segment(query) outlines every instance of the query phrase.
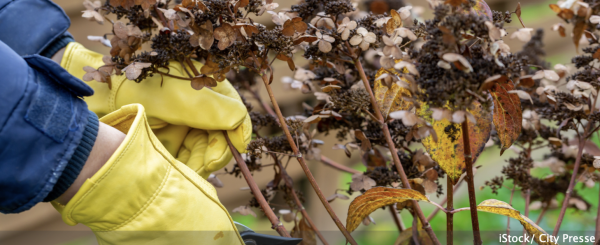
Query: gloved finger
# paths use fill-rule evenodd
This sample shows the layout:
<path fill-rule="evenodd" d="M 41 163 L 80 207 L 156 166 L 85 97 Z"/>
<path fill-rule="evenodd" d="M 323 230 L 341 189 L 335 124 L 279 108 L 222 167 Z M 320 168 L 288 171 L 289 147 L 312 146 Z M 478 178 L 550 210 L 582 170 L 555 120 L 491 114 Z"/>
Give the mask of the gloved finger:
<path fill-rule="evenodd" d="M 228 135 L 232 143 L 237 150 L 241 153 L 247 153 L 247 145 L 250 143 L 252 134 L 252 124 L 249 114 L 244 120 L 244 122 L 238 127 L 232 130 L 227 130 Z"/>
<path fill-rule="evenodd" d="M 206 179 L 211 173 L 216 171 L 222 168 L 227 165 L 233 156 L 230 150 L 223 133 L 220 129 L 217 131 L 208 131 L 208 145 L 206 148 L 204 156 L 204 164 L 201 168 L 199 175 Z"/>
<path fill-rule="evenodd" d="M 178 153 L 183 145 L 184 141 L 189 133 L 191 128 L 187 126 L 181 125 L 169 125 L 171 124 L 165 126 L 157 128 L 158 127 L 152 127 L 152 131 L 163 145 L 169 152 L 172 156 L 178 156 Z"/>
<path fill-rule="evenodd" d="M 226 81 L 220 82 L 212 90 L 204 88 L 199 91 L 192 88 L 189 81 L 158 75 L 154 75 L 139 83 L 128 81 L 123 82 L 118 88 L 115 103 L 116 107 L 133 103 L 141 103 L 146 107 L 150 123 L 154 125 L 151 119 L 156 118 L 170 124 L 182 125 L 205 130 L 232 130 L 239 126 L 247 115 L 247 109 L 230 83 Z M 183 77 L 188 76 L 177 69 L 177 64 L 171 63 L 170 68 L 170 74 Z M 227 95 L 219 93 L 224 91 Z"/>
<path fill-rule="evenodd" d="M 195 129 L 190 130 L 185 139 L 175 158 L 189 167 L 197 173 L 199 173 L 204 164 L 205 153 L 208 146 L 208 135 L 207 131 L 203 130 Z"/>

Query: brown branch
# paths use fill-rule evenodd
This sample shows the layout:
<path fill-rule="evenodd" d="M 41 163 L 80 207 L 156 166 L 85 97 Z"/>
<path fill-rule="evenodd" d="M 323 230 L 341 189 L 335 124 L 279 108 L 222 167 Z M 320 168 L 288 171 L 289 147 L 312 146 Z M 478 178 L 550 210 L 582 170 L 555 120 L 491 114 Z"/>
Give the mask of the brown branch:
<path fill-rule="evenodd" d="M 512 203 L 513 199 L 516 186 L 513 186 L 512 191 L 511 189 L 511 194 L 509 202 L 509 206 L 510 204 L 512 207 Z M 507 217 L 507 233 L 509 236 L 510 232 L 510 222 L 511 218 L 509 217 Z M 511 244 L 510 243 L 510 241 L 507 241 L 507 245 Z"/>
<path fill-rule="evenodd" d="M 439 208 L 436 208 L 427 218 L 428 221 L 431 221 L 440 210 L 443 210 Z M 464 178 L 461 178 L 455 186 L 454 184 L 453 193 L 455 193 L 456 192 L 463 182 Z M 448 201 L 448 197 L 444 198 L 440 204 L 442 206 Z M 450 211 L 449 209 L 448 211 Z"/>
<path fill-rule="evenodd" d="M 269 83 L 269 78 L 265 76 L 261 76 L 266 88 L 278 118 L 279 118 L 280 125 L 283 130 L 285 134 L 289 144 L 293 151 L 300 165 L 320 200 L 335 223 L 338 228 L 343 234 L 349 243 L 353 245 L 357 245 L 357 243 L 341 222 L 331 207 L 329 203 L 324 195 L 320 189 L 314 177 L 310 171 L 303 157 L 295 143 L 293 138 L 289 130 L 286 122 L 283 116 L 276 100 L 273 92 Z"/>
<path fill-rule="evenodd" d="M 390 210 L 391 214 L 392 217 L 400 233 L 401 233 L 406 229 L 398 213 L 396 206 L 396 204 L 393 204 L 388 206 Z"/>
<path fill-rule="evenodd" d="M 284 176 L 283 178 L 286 185 L 291 191 L 290 191 L 296 205 L 302 214 L 303 216 L 315 232 L 321 241 L 324 245 L 328 245 L 328 244 L 324 237 L 321 233 L 316 227 L 316 226 L 308 214 L 302 203 L 295 192 L 291 178 L 279 160 L 276 155 L 272 154 L 271 155 L 274 159 L 277 165 L 279 166 L 280 170 Z"/>
<path fill-rule="evenodd" d="M 290 237 L 288 232 L 275 214 L 269 205 L 262 193 L 260 189 L 254 180 L 246 164 L 237 150 L 233 145 L 230 140 L 228 136 L 227 131 L 222 131 L 228 144 L 231 151 L 238 165 L 252 192 L 256 199 L 259 203 L 265 214 L 272 224 L 272 228 L 276 230 L 281 236 L 286 237 Z"/>
<path fill-rule="evenodd" d="M 463 140 L 464 156 L 467 172 L 467 176 L 466 178 L 468 186 L 469 202 L 470 206 L 472 226 L 474 238 L 474 244 L 481 245 L 482 243 L 479 227 L 476 198 L 475 193 L 474 180 L 473 169 L 472 156 L 470 144 L 468 125 L 468 120 L 465 116 L 465 119 L 462 124 L 462 132 Z"/>
<path fill-rule="evenodd" d="M 397 170 L 401 178 L 404 188 L 411 188 L 397 153 L 397 151 L 393 142 L 391 136 L 388 126 L 384 121 L 384 119 L 379 109 L 378 105 L 363 68 L 360 62 L 357 57 L 353 57 L 353 60 L 356 66 L 365 88 L 369 94 L 373 109 L 378 120 L 382 126 L 382 130 L 384 135 Z M 428 221 L 424 215 L 417 201 L 412 200 L 415 212 L 422 223 L 424 229 L 428 234 L 432 241 L 436 244 L 440 244 Z M 350 46 L 347 41 L 346 43 L 348 50 L 352 50 Z"/>
<path fill-rule="evenodd" d="M 571 196 L 574 187 L 581 161 L 585 140 L 584 138 L 579 138 L 578 152 L 574 166 L 573 171 L 569 185 L 564 198 L 559 216 L 555 227 L 553 232 L 553 236 L 557 236 L 558 233 L 568 206 L 568 202 Z M 588 129 L 592 122 L 588 122 Z"/>
<path fill-rule="evenodd" d="M 453 194 L 454 196 L 452 179 L 447 176 L 447 200 L 446 211 L 450 211 L 446 213 L 447 219 L 446 223 L 447 225 L 447 243 L 448 245 L 452 245 L 453 243 L 453 220 L 454 214 L 450 212 L 452 211 L 454 210 L 453 205 Z"/>
<path fill-rule="evenodd" d="M 537 225 L 538 223 L 538 226 L 541 221 L 543 217 L 546 213 L 550 206 L 549 204 L 547 205 L 541 210 L 540 214 L 537 219 L 536 222 Z M 596 233 L 596 237 L 598 237 L 598 233 Z"/>
<path fill-rule="evenodd" d="M 195 76 L 199 76 L 200 74 L 199 72 L 194 65 L 192 61 L 188 58 L 186 58 L 185 61 L 190 68 L 194 74 Z"/>
<path fill-rule="evenodd" d="M 331 167 L 348 173 L 355 174 L 362 173 L 362 172 L 348 167 L 334 161 L 322 155 L 320 161 L 325 164 Z"/>

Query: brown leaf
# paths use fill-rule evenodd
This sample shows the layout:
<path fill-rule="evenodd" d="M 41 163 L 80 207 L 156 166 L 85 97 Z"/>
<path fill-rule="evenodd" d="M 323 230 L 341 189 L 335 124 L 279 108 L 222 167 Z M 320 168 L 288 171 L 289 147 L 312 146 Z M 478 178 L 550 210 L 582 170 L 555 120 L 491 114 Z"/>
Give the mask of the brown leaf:
<path fill-rule="evenodd" d="M 214 42 L 213 26 L 212 21 L 208 20 L 199 26 L 198 35 L 198 44 L 201 48 L 205 50 L 209 50 L 213 44 Z"/>
<path fill-rule="evenodd" d="M 518 220 L 522 225 L 528 233 L 534 235 L 533 238 L 537 243 L 545 245 L 554 244 L 556 243 L 550 242 L 549 243 L 549 239 L 546 239 L 547 242 L 542 242 L 539 237 L 542 235 L 550 236 L 546 232 L 526 216 L 520 214 L 520 212 L 507 203 L 497 200 L 493 199 L 489 199 L 482 202 L 477 206 L 477 210 L 480 211 L 498 214 L 502 215 Z"/>
<path fill-rule="evenodd" d="M 519 86 L 526 87 L 526 88 L 530 88 L 534 86 L 535 85 L 535 81 L 533 79 L 533 75 L 526 75 L 528 76 L 523 76 L 519 78 Z"/>
<path fill-rule="evenodd" d="M 511 80 L 504 79 L 497 82 L 489 91 L 493 99 L 494 106 L 493 119 L 494 124 L 502 145 L 500 155 L 513 144 L 514 141 L 518 138 L 521 133 L 522 121 L 522 112 L 520 99 L 518 95 L 509 93 L 507 92 L 515 89 L 514 85 Z"/>
<path fill-rule="evenodd" d="M 249 215 L 253 215 L 251 216 L 257 217 L 256 213 L 248 206 L 244 205 L 245 206 L 240 206 L 236 208 L 233 209 L 232 212 L 237 212 L 244 216 Z"/>
<path fill-rule="evenodd" d="M 289 67 L 291 71 L 295 71 L 295 65 L 293 61 L 293 58 L 289 57 L 282 53 L 278 53 L 280 54 L 277 54 L 276 58 L 280 60 L 285 61 L 288 63 L 288 67 Z"/>
<path fill-rule="evenodd" d="M 595 59 L 599 59 L 600 61 L 600 49 L 599 49 L 595 51 L 592 57 Z"/>
<path fill-rule="evenodd" d="M 522 26 L 525 28 L 524 24 L 521 18 L 521 7 L 520 2 L 519 2 L 516 9 L 515 8 L 515 13 L 517 16 Z"/>
<path fill-rule="evenodd" d="M 298 39 L 294 40 L 293 44 L 296 45 L 301 44 L 299 43 L 306 42 L 311 43 L 318 40 L 319 39 L 315 36 L 305 35 L 304 36 L 300 36 Z"/>
<path fill-rule="evenodd" d="M 410 189 L 397 189 L 382 187 L 376 187 L 366 191 L 363 195 L 362 195 L 355 198 L 351 203 L 349 207 L 346 226 L 347 230 L 350 232 L 354 231 L 367 216 L 376 210 L 382 207 L 411 200 L 424 201 L 429 202 L 428 198 L 417 191 Z"/>
<path fill-rule="evenodd" d="M 573 10 L 569 9 L 562 9 L 558 14 L 559 17 L 565 20 L 569 20 L 574 17 L 575 14 Z"/>
<path fill-rule="evenodd" d="M 239 0 L 235 5 L 234 9 L 243 8 L 247 6 L 249 4 L 249 0 Z"/>
<path fill-rule="evenodd" d="M 434 161 L 438 162 L 441 168 L 445 170 L 449 177 L 456 183 L 466 169 L 466 165 L 464 155 L 464 146 L 462 128 L 461 124 L 453 123 L 446 119 L 437 121 L 430 118 L 430 111 L 428 106 L 424 103 L 418 112 L 420 116 L 426 119 L 432 126 L 437 136 L 437 142 L 432 135 L 431 135 L 421 141 Z M 483 150 L 490 136 L 492 126 L 492 115 L 484 110 L 482 106 L 478 101 L 474 101 L 472 105 L 472 109 L 467 110 L 476 118 L 476 124 L 469 120 L 468 125 L 471 151 L 474 163 Z"/>
<path fill-rule="evenodd" d="M 395 9 L 391 9 L 390 12 L 391 17 L 386 24 L 386 31 L 388 35 L 392 35 L 393 34 L 395 29 L 402 27 L 403 23 L 400 15 Z"/>
<path fill-rule="evenodd" d="M 456 42 L 456 38 L 455 37 L 448 28 L 447 28 L 443 26 L 439 26 L 439 29 L 442 31 L 443 35 L 443 42 L 446 44 L 452 44 Z"/>
<path fill-rule="evenodd" d="M 203 75 L 200 75 L 193 78 L 192 79 L 191 84 L 192 88 L 197 89 L 195 90 L 200 90 L 205 87 L 216 87 L 217 85 L 217 83 L 215 79 L 214 78 Z"/>
<path fill-rule="evenodd" d="M 413 105 L 413 102 L 405 100 L 405 97 L 410 99 L 411 93 L 409 89 L 402 87 L 396 83 L 391 84 L 391 89 L 383 83 L 383 79 L 375 80 L 374 87 L 374 93 L 380 110 L 384 119 L 387 119 L 390 112 L 410 109 Z M 386 73 L 390 75 L 402 75 L 394 70 L 387 70 L 381 67 L 376 74 L 376 77 L 379 77 Z M 409 84 L 408 80 L 403 77 L 399 79 L 408 84 Z"/>
<path fill-rule="evenodd" d="M 317 244 L 315 231 L 314 230 L 308 223 L 304 217 L 296 224 L 296 225 L 292 230 L 290 235 L 295 238 L 302 238 L 302 243 L 299 244 L 301 245 L 315 245 Z"/>
<path fill-rule="evenodd" d="M 370 141 L 361 130 L 355 130 L 355 136 L 360 142 L 361 140 L 361 149 L 366 152 L 371 150 L 372 148 L 371 142 Z"/>
<path fill-rule="evenodd" d="M 386 167 L 387 162 L 385 158 L 382 154 L 377 148 L 373 148 L 373 149 L 364 153 L 362 159 L 363 162 L 367 168 L 367 170 L 373 170 L 377 167 Z"/>
<path fill-rule="evenodd" d="M 218 40 L 219 40 L 218 47 L 221 51 L 227 48 L 233 44 L 236 39 L 236 34 L 234 29 L 231 25 L 227 23 L 223 23 L 220 27 L 214 29 L 214 38 Z"/>
<path fill-rule="evenodd" d="M 556 4 L 551 4 L 548 6 L 552 9 L 551 10 L 558 14 L 559 13 L 561 12 L 561 8 Z"/>
<path fill-rule="evenodd" d="M 288 20 L 284 23 L 282 31 L 282 34 L 289 37 L 289 36 L 293 36 L 295 32 L 297 32 L 301 33 L 305 32 L 308 26 L 305 22 L 303 22 L 301 17 L 295 17 L 293 18 Z"/>

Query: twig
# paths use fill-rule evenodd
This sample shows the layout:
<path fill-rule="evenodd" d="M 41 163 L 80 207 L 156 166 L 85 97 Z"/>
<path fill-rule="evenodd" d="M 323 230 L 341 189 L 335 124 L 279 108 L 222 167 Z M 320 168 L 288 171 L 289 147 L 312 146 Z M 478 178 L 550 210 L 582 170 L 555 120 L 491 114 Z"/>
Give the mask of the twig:
<path fill-rule="evenodd" d="M 548 210 L 550 206 L 550 204 L 546 205 L 541 211 L 540 214 L 537 219 L 536 222 L 536 224 L 540 225 L 539 224 L 541 221 L 543 217 L 546 213 L 547 209 Z M 595 234 L 597 234 L 596 237 L 598 237 L 598 233 Z"/>
<path fill-rule="evenodd" d="M 468 186 L 469 202 L 471 210 L 471 216 L 472 226 L 474 238 L 474 244 L 481 245 L 482 243 L 479 227 L 476 198 L 475 193 L 474 180 L 473 169 L 472 156 L 469 136 L 468 123 L 469 120 L 466 117 L 462 124 L 463 145 L 464 153 L 464 157 L 466 165 L 467 172 L 467 176 L 466 178 Z"/>
<path fill-rule="evenodd" d="M 453 189 L 453 184 L 451 179 L 448 175 L 447 178 L 447 201 L 446 210 L 450 212 L 446 213 L 447 219 L 446 223 L 447 225 L 447 241 L 446 241 L 448 245 L 452 245 L 453 243 L 453 218 L 454 214 L 450 213 L 454 210 L 453 205 L 453 194 L 454 196 Z"/>
<path fill-rule="evenodd" d="M 401 233 L 406 229 L 399 215 L 395 204 L 393 204 L 388 206 L 390 210 L 391 214 L 392 217 L 400 233 Z"/>
<path fill-rule="evenodd" d="M 379 109 L 378 105 L 363 68 L 361 63 L 356 56 L 352 58 L 356 66 L 365 88 L 369 94 L 373 109 L 377 118 L 382 124 L 382 130 L 389 148 L 391 154 L 395 165 L 398 172 L 401 178 L 404 188 L 411 188 L 399 158 L 394 144 L 387 124 L 383 123 L 384 119 Z M 424 229 L 428 234 L 432 241 L 436 244 L 441 244 L 432 229 L 431 226 L 424 215 L 417 201 L 412 200 L 415 212 L 422 223 Z M 352 50 L 348 42 L 346 43 L 348 50 Z"/>
<path fill-rule="evenodd" d="M 427 218 L 428 221 L 431 221 L 440 210 L 443 210 L 438 207 L 438 208 L 435 209 Z M 455 186 L 454 184 L 453 192 L 456 192 L 463 182 L 464 178 L 461 178 Z M 440 204 L 440 206 L 443 206 L 448 200 L 447 196 L 445 199 L 444 198 Z"/>
<path fill-rule="evenodd" d="M 515 186 L 514 185 L 511 191 L 511 194 L 509 202 L 509 206 L 510 204 L 512 207 L 512 203 L 514 195 L 515 190 Z M 505 234 L 509 235 L 510 233 L 510 224 L 511 218 L 509 217 L 507 217 L 507 233 Z M 507 245 L 511 244 L 510 243 L 510 241 L 507 241 Z"/>
<path fill-rule="evenodd" d="M 596 219 L 596 225 L 595 236 L 597 239 L 600 238 L 600 206 L 599 204 L 598 211 Z M 600 199 L 600 194 L 599 197 Z M 600 205 L 600 202 L 599 203 Z"/>
<path fill-rule="evenodd" d="M 186 58 L 185 61 L 190 68 L 194 74 L 195 76 L 199 76 L 200 74 L 199 72 L 194 65 L 192 61 L 188 58 Z"/>
<path fill-rule="evenodd" d="M 228 144 L 231 151 L 243 175 L 252 191 L 252 192 L 256 199 L 259 203 L 265 214 L 272 224 L 272 228 L 276 230 L 281 236 L 286 237 L 291 237 L 287 231 L 283 225 L 279 220 L 269 205 L 262 193 L 260 189 L 254 180 L 246 164 L 237 150 L 232 144 L 228 136 L 227 131 L 222 131 Z"/>
<path fill-rule="evenodd" d="M 283 178 L 286 185 L 291 191 L 290 191 L 296 205 L 302 214 L 303 216 L 315 232 L 316 234 L 324 245 L 328 245 L 328 244 L 324 237 L 321 233 L 316 227 L 316 226 L 308 214 L 297 195 L 293 187 L 292 179 L 291 178 L 279 160 L 276 156 L 272 154 L 271 156 L 273 157 L 277 165 L 279 166 L 280 170 L 284 176 Z"/>
<path fill-rule="evenodd" d="M 300 165 L 316 193 L 319 198 L 334 222 L 338 228 L 343 234 L 349 243 L 353 245 L 357 245 L 357 243 L 341 222 L 331 207 L 329 203 L 324 195 L 320 189 L 314 177 L 306 164 L 306 163 L 294 141 L 293 137 L 291 135 L 286 122 L 283 116 L 276 100 L 273 92 L 269 83 L 269 79 L 265 76 L 261 76 L 266 88 L 278 118 L 279 118 L 280 125 L 284 132 L 292 150 L 297 157 L 297 159 Z"/>
<path fill-rule="evenodd" d="M 529 208 L 531 200 L 531 190 L 529 187 L 525 192 L 525 205 L 524 216 L 529 217 Z M 527 150 L 527 158 L 529 159 L 531 158 L 532 144 L 530 141 Z M 531 172 L 531 170 L 529 167 L 527 170 L 528 174 L 532 173 Z M 522 235 L 526 235 L 526 230 L 524 230 Z M 524 245 L 526 244 L 525 240 L 523 243 L 522 241 L 522 245 Z M 513 188 L 513 193 L 514 191 L 514 186 Z M 512 198 L 512 193 L 511 195 L 511 200 Z M 510 218 L 509 221 L 510 223 Z"/>
<path fill-rule="evenodd" d="M 321 156 L 320 161 L 325 164 L 336 169 L 353 174 L 355 174 L 362 173 L 362 172 L 348 167 L 334 161 L 322 155 Z"/>

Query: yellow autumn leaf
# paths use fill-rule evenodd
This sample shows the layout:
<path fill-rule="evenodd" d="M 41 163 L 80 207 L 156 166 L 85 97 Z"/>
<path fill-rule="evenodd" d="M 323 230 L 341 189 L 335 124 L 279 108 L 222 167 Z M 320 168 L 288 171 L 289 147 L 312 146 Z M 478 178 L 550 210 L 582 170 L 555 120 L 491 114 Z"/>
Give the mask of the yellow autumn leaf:
<path fill-rule="evenodd" d="M 555 244 L 557 243 L 549 242 L 547 238 L 550 235 L 547 233 L 534 222 L 527 217 L 523 215 L 521 215 L 519 211 L 513 208 L 508 204 L 502 201 L 497 200 L 493 199 L 489 199 L 482 202 L 477 206 L 477 210 L 480 211 L 498 214 L 506 216 L 518 220 L 529 234 L 533 235 L 533 239 L 539 244 L 546 245 Z M 545 235 L 546 237 L 545 239 L 543 238 L 540 240 L 540 236 Z M 548 242 L 542 242 L 541 240 L 545 240 Z"/>
<path fill-rule="evenodd" d="M 395 83 L 392 84 L 391 88 L 387 88 L 389 87 L 385 85 L 381 79 L 374 82 L 374 92 L 376 99 L 378 105 L 381 113 L 384 119 L 388 119 L 387 118 L 390 112 L 402 110 L 407 110 L 411 108 L 413 104 L 412 102 L 403 100 L 403 97 L 407 97 L 409 98 L 412 96 L 410 91 L 406 88 L 404 88 Z M 387 70 L 381 67 L 376 74 L 376 78 L 386 73 L 393 75 L 400 75 L 397 71 L 393 70 Z M 401 77 L 399 78 L 406 83 L 410 83 L 408 81 Z"/>
<path fill-rule="evenodd" d="M 379 208 L 393 204 L 412 200 L 429 202 L 428 198 L 416 190 L 410 189 L 398 189 L 383 187 L 375 187 L 367 191 L 362 195 L 355 198 L 351 203 L 349 207 L 346 226 L 346 229 L 350 232 L 354 231 L 367 216 Z"/>
<path fill-rule="evenodd" d="M 423 118 L 431 124 L 437 135 L 437 142 L 431 135 L 422 140 L 423 145 L 434 161 L 436 161 L 452 180 L 455 185 L 456 183 L 466 169 L 466 164 L 464 156 L 464 144 L 461 124 L 453 123 L 446 119 L 440 120 L 433 120 L 427 104 L 423 103 L 418 113 Z M 484 148 L 486 143 L 489 139 L 491 131 L 492 119 L 491 113 L 485 111 L 482 105 L 478 101 L 473 101 L 474 109 L 466 110 L 474 115 L 477 123 L 468 122 L 469 132 L 469 137 L 473 162 L 475 162 L 477 158 Z"/>

